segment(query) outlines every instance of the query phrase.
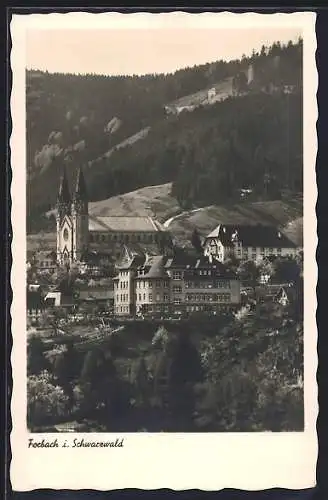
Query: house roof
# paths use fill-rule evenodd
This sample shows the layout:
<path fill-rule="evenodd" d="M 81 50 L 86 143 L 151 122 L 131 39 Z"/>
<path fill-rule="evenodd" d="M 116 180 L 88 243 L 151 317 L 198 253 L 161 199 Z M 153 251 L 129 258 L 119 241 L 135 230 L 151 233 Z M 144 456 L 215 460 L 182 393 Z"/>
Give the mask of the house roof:
<path fill-rule="evenodd" d="M 51 291 L 53 292 L 48 292 L 48 294 L 46 295 L 44 300 L 46 301 L 50 299 L 54 300 L 56 306 L 69 306 L 73 305 L 73 297 L 69 296 L 63 295 L 63 293 L 58 291 Z"/>
<path fill-rule="evenodd" d="M 52 259 L 55 264 L 57 257 L 57 256 L 56 252 L 47 250 L 38 250 L 38 251 L 34 253 L 34 258 L 35 256 L 36 260 L 45 259 Z"/>
<path fill-rule="evenodd" d="M 93 216 L 89 216 L 89 231 L 97 231 L 136 232 L 140 231 L 145 232 L 155 232 L 162 231 L 163 229 L 159 222 L 155 221 L 150 217 L 132 216 Z"/>
<path fill-rule="evenodd" d="M 147 258 L 146 259 L 144 265 L 145 266 L 140 267 L 145 269 L 145 274 L 136 278 L 136 279 L 141 278 L 163 278 L 167 277 L 167 274 L 165 269 L 164 266 L 166 260 L 164 256 L 151 256 Z"/>
<path fill-rule="evenodd" d="M 114 293 L 113 289 L 106 288 L 102 288 L 98 287 L 100 288 L 92 288 L 88 290 L 81 290 L 79 293 L 79 299 L 82 300 L 86 300 L 90 299 L 95 300 L 106 300 L 111 299 L 114 297 Z"/>
<path fill-rule="evenodd" d="M 282 286 L 279 290 L 277 294 L 278 295 L 282 294 L 284 292 L 286 295 L 289 302 L 291 302 L 295 300 L 296 296 L 296 292 L 295 287 L 291 286 Z"/>
<path fill-rule="evenodd" d="M 225 225 L 219 224 L 206 238 L 219 238 L 223 245 L 228 246 L 232 246 L 234 238 L 242 242 L 243 246 L 248 247 L 267 247 L 294 248 L 295 244 L 286 237 L 283 233 L 273 226 L 267 226 L 259 224 L 255 225 Z"/>

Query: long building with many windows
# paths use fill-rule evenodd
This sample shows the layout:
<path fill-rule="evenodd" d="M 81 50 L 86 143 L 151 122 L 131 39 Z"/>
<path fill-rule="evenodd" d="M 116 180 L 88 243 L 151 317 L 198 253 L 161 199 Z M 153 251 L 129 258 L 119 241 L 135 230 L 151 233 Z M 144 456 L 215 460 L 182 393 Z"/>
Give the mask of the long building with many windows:
<path fill-rule="evenodd" d="M 282 232 L 273 226 L 267 226 L 259 224 L 255 225 L 226 225 L 220 224 L 205 238 L 204 247 L 204 255 L 219 262 L 223 262 L 232 256 L 239 260 L 245 260 L 260 261 L 267 257 L 284 257 L 289 256 L 293 257 L 297 254 L 299 250 L 294 243 L 287 238 Z"/>
<path fill-rule="evenodd" d="M 117 316 L 129 316 L 153 314 L 184 313 L 190 313 L 200 311 L 214 312 L 240 305 L 240 282 L 236 277 L 229 275 L 219 262 L 212 263 L 205 257 L 195 257 L 182 254 L 171 257 L 165 256 L 151 256 L 135 254 L 125 247 L 125 254 L 117 266 L 118 273 L 115 279 L 114 290 L 114 311 Z"/>

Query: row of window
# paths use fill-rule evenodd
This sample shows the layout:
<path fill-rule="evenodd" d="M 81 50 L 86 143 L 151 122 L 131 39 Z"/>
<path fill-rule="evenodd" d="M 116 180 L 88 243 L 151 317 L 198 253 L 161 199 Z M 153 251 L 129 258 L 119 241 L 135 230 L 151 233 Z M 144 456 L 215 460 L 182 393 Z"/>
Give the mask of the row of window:
<path fill-rule="evenodd" d="M 128 289 L 129 287 L 129 281 L 119 281 L 121 282 L 116 282 L 115 284 L 115 288 L 118 289 L 118 288 L 123 289 Z"/>
<path fill-rule="evenodd" d="M 118 306 L 115 308 L 115 312 L 118 313 L 129 313 L 129 306 Z"/>
<path fill-rule="evenodd" d="M 140 234 L 125 234 L 117 233 L 119 234 L 111 233 L 102 234 L 100 233 L 89 233 L 90 242 L 123 242 L 127 243 L 132 242 L 142 242 L 155 243 L 159 241 L 159 235 L 155 233 L 146 234 L 148 233 Z"/>
<path fill-rule="evenodd" d="M 40 267 L 54 267 L 57 265 L 52 261 L 40 261 L 36 264 Z"/>
<path fill-rule="evenodd" d="M 230 287 L 230 281 L 228 280 L 220 280 L 216 281 L 203 282 L 199 281 L 188 281 L 185 283 L 185 287 L 189 289 L 191 288 L 210 289 L 224 288 L 229 289 Z"/>
<path fill-rule="evenodd" d="M 153 288 L 153 281 L 149 280 L 150 281 L 147 280 L 143 281 L 137 281 L 136 286 L 137 289 L 144 288 Z M 160 288 L 162 285 L 164 289 L 169 287 L 169 281 L 165 280 L 164 281 L 158 280 L 155 281 L 155 286 L 156 288 Z"/>
<path fill-rule="evenodd" d="M 223 302 L 230 302 L 231 298 L 230 294 L 189 294 L 186 296 L 186 300 L 189 301 L 197 302 L 201 301 L 212 302 L 218 302 L 216 301 Z"/>
<path fill-rule="evenodd" d="M 193 312 L 206 311 L 210 310 L 213 311 L 213 307 L 214 306 L 210 307 L 206 305 L 193 305 L 191 306 L 186 306 L 186 312 Z M 226 309 L 227 305 L 223 305 L 219 308 L 222 309 Z M 215 310 L 217 307 L 214 308 L 214 309 Z"/>
<path fill-rule="evenodd" d="M 240 254 L 242 250 L 243 253 L 250 253 L 255 254 L 259 251 L 261 254 L 270 253 L 268 254 L 280 253 L 282 252 L 282 248 L 273 248 L 257 247 L 259 248 L 253 247 L 244 247 L 243 249 L 239 248 L 237 249 L 237 253 Z"/>
<path fill-rule="evenodd" d="M 208 269 L 206 270 L 195 270 L 193 271 L 193 275 L 204 276 L 216 276 L 218 272 L 215 268 L 215 270 Z M 172 276 L 174 280 L 179 280 L 183 279 L 184 273 L 181 271 L 173 271 L 173 275 Z M 188 273 L 189 273 L 190 276 L 190 270 Z"/>
<path fill-rule="evenodd" d="M 167 294 L 163 294 L 163 299 L 161 299 L 161 295 L 160 294 L 156 294 L 156 302 L 162 301 L 167 302 L 169 301 L 169 295 Z M 139 293 L 137 296 L 139 302 L 145 301 L 147 300 L 147 296 L 144 292 L 144 294 Z M 153 302 L 153 294 L 149 294 L 148 297 L 148 302 Z"/>
<path fill-rule="evenodd" d="M 119 302 L 119 301 L 124 302 L 128 302 L 129 300 L 129 295 L 127 294 L 117 294 L 116 297 L 116 301 Z"/>

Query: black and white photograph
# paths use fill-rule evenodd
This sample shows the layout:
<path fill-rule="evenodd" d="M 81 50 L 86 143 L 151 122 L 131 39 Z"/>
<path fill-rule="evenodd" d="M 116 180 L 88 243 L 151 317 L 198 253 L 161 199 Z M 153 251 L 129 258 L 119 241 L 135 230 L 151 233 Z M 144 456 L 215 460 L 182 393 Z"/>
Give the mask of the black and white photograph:
<path fill-rule="evenodd" d="M 296 23 L 252 26 L 233 24 L 210 29 L 179 24 L 151 29 L 152 18 L 145 27 L 119 29 L 84 27 L 28 28 L 25 33 L 25 143 L 24 150 L 26 195 L 22 199 L 26 207 L 24 271 L 26 332 L 18 334 L 26 339 L 26 407 L 22 409 L 32 449 L 38 434 L 53 435 L 56 442 L 62 434 L 75 433 L 74 448 L 92 447 L 92 433 L 107 446 L 121 448 L 132 433 L 227 434 L 303 433 L 305 429 L 305 311 L 307 294 L 316 294 L 310 282 L 304 287 L 306 260 L 315 258 L 304 250 L 303 226 L 305 218 L 304 117 L 304 32 Z"/>

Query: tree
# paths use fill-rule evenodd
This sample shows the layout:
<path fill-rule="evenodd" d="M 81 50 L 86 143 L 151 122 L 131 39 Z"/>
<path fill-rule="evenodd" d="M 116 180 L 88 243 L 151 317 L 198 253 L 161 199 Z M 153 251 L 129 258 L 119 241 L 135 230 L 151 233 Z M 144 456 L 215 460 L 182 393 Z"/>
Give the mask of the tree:
<path fill-rule="evenodd" d="M 54 364 L 54 373 L 60 385 L 64 390 L 71 400 L 73 397 L 73 384 L 74 380 L 78 378 L 80 365 L 78 352 L 76 350 L 72 341 L 71 341 L 66 344 L 66 349 L 60 354 L 56 358 Z"/>
<path fill-rule="evenodd" d="M 132 367 L 132 372 L 131 381 L 134 386 L 136 395 L 136 402 L 138 406 L 148 406 L 149 402 L 150 395 L 150 379 L 144 356 L 142 356 L 136 361 Z"/>
<path fill-rule="evenodd" d="M 203 248 L 201 238 L 197 228 L 194 228 L 191 238 L 191 242 L 197 253 L 202 254 L 203 252 Z"/>
<path fill-rule="evenodd" d="M 301 268 L 299 264 L 296 259 L 290 258 L 277 258 L 274 263 L 274 274 L 272 278 L 274 281 L 279 283 L 290 282 L 297 284 L 299 283 L 300 279 Z"/>
<path fill-rule="evenodd" d="M 106 356 L 102 349 L 98 348 L 94 348 L 87 352 L 85 356 L 80 378 L 80 385 L 84 396 L 83 403 L 81 406 L 84 413 L 93 417 L 98 414 L 102 418 L 106 419 L 110 418 L 117 381 L 116 370 L 111 356 Z"/>
<path fill-rule="evenodd" d="M 41 338 L 33 334 L 28 341 L 27 348 L 27 371 L 29 375 L 37 375 L 41 372 L 49 369 L 50 365 L 49 361 L 45 356 L 46 349 L 43 342 Z"/>
<path fill-rule="evenodd" d="M 241 262 L 237 270 L 237 274 L 241 280 L 241 281 L 254 288 L 255 288 L 257 282 L 259 277 L 259 270 L 256 265 L 253 261 L 244 261 L 242 262 Z"/>
<path fill-rule="evenodd" d="M 182 428 L 185 430 L 187 427 L 192 425 L 192 417 L 194 405 L 194 385 L 202 379 L 202 372 L 200 356 L 196 348 L 191 341 L 188 333 L 180 331 L 176 334 L 172 334 L 165 336 L 165 340 L 157 354 L 153 368 L 155 398 L 161 402 L 161 407 L 169 410 L 173 419 L 172 426 L 176 429 Z"/>
<path fill-rule="evenodd" d="M 66 416 L 68 411 L 68 399 L 62 388 L 56 385 L 55 384 L 50 374 L 46 371 L 42 371 L 39 375 L 30 375 L 27 380 L 27 413 L 29 425 L 32 427 L 48 423 L 50 421 L 55 421 Z"/>

